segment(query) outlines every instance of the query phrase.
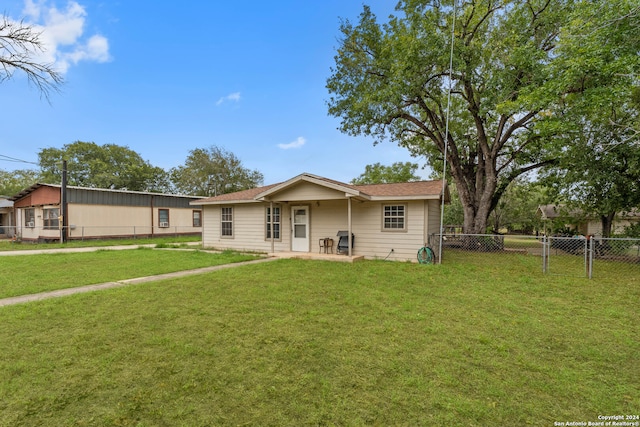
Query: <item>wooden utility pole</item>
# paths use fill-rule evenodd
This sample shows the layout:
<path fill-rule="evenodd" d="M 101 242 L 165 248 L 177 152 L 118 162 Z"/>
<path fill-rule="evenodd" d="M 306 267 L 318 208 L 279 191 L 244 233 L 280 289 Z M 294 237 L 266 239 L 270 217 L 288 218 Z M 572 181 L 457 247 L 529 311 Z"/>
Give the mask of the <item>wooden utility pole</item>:
<path fill-rule="evenodd" d="M 61 231 L 60 239 L 61 243 L 67 242 L 68 238 L 68 225 L 67 192 L 67 161 L 63 159 L 62 168 L 61 197 L 60 212 L 62 221 L 58 221 L 61 225 L 60 231 Z"/>

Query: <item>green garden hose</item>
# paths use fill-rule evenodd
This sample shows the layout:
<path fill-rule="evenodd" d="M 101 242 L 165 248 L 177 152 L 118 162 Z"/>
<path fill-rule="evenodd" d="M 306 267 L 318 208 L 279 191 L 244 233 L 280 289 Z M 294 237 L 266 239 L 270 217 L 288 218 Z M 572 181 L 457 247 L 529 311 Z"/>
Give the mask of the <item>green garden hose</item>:
<path fill-rule="evenodd" d="M 428 246 L 423 246 L 425 247 L 420 248 L 417 254 L 417 258 L 419 263 L 422 264 L 429 264 L 433 263 L 435 259 L 435 255 L 432 249 Z"/>

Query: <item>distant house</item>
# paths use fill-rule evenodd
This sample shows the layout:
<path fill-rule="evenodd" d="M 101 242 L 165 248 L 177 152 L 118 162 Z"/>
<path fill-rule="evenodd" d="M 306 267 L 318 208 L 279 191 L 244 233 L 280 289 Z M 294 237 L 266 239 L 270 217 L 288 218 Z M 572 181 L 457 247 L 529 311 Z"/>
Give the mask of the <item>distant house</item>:
<path fill-rule="evenodd" d="M 14 234 L 13 223 L 14 216 L 13 201 L 11 201 L 9 197 L 4 196 L 0 196 L 0 238 L 13 237 Z"/>
<path fill-rule="evenodd" d="M 602 223 L 600 218 L 589 216 L 580 210 L 574 209 L 570 210 L 561 205 L 548 204 L 550 205 L 539 205 L 537 212 L 544 224 L 544 227 L 547 233 L 552 233 L 554 229 L 559 226 L 570 229 L 577 234 L 584 235 L 602 236 Z M 635 223 L 640 222 L 640 211 L 633 209 L 631 211 L 618 213 L 614 219 L 611 232 L 616 235 L 624 232 L 625 228 Z"/>
<path fill-rule="evenodd" d="M 449 203 L 449 191 L 442 181 L 431 181 L 370 185 L 352 185 L 305 173 L 280 183 L 191 202 L 202 205 L 204 219 L 203 246 L 225 249 L 258 251 L 267 253 L 288 252 L 311 253 L 340 251 L 347 255 L 360 257 L 396 260 L 416 260 L 417 251 L 428 242 L 431 234 L 439 232 L 441 203 Z M 338 247 L 343 236 L 342 247 Z"/>
<path fill-rule="evenodd" d="M 62 222 L 61 185 L 35 184 L 8 199 L 13 203 L 14 233 L 25 241 L 59 240 L 62 233 L 66 233 L 66 238 L 70 240 L 90 238 L 102 238 L 188 234 L 199 234 L 202 230 L 202 212 L 197 203 L 201 197 L 129 191 L 68 186 L 66 194 L 67 206 L 67 220 Z M 63 222 L 68 225 L 62 229 Z"/>

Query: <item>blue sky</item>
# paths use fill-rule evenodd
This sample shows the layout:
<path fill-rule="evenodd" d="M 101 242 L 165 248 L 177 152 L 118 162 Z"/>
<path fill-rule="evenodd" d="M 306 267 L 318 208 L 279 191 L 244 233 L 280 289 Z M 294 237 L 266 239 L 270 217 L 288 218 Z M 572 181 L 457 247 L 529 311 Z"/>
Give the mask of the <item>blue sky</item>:
<path fill-rule="evenodd" d="M 66 82 L 60 94 L 52 94 L 50 104 L 20 74 L 0 85 L 5 107 L 1 116 L 0 155 L 36 162 L 40 148 L 59 147 L 77 140 L 128 146 L 153 165 L 168 169 L 183 164 L 190 150 L 217 145 L 237 154 L 245 167 L 262 171 L 266 184 L 279 182 L 305 172 L 347 182 L 363 172 L 367 164 L 412 161 L 424 166 L 424 159 L 412 159 L 406 150 L 389 141 L 374 147 L 371 138 L 343 136 L 337 129 L 340 120 L 327 115 L 326 100 L 330 97 L 325 87 L 338 43 L 340 18 L 356 21 L 364 3 L 354 0 L 292 1 L 203 1 L 193 2 L 76 0 L 5 0 L 3 6 L 7 16 L 40 26 L 48 48 L 45 58 L 63 71 Z M 393 13 L 395 0 L 365 1 L 380 18 Z M 33 164 L 9 162 L 0 160 L 0 170 L 37 168 Z M 428 170 L 419 170 L 428 179 Z"/>

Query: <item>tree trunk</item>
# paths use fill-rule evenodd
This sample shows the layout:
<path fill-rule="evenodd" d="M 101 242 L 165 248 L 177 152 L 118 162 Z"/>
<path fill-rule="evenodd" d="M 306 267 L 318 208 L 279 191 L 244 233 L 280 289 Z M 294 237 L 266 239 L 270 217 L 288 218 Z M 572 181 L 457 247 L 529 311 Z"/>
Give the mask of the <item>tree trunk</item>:
<path fill-rule="evenodd" d="M 612 227 L 616 212 L 615 211 L 609 213 L 605 215 L 601 215 L 602 235 L 605 238 L 609 238 L 611 235 Z"/>
<path fill-rule="evenodd" d="M 489 207 L 492 194 L 488 196 L 480 192 L 481 200 L 477 201 L 475 192 L 468 191 L 467 182 L 459 182 L 454 176 L 454 181 L 456 184 L 463 209 L 464 220 L 463 223 L 463 233 L 468 234 L 485 234 L 487 229 L 489 214 L 490 214 Z M 484 187 L 483 192 L 489 190 Z"/>
<path fill-rule="evenodd" d="M 495 168 L 491 171 L 492 162 L 486 162 L 482 173 L 477 173 L 474 171 L 461 167 L 460 164 L 453 159 L 451 171 L 462 204 L 464 217 L 463 226 L 463 233 L 468 234 L 485 234 L 489 221 L 489 216 L 492 210 L 492 201 L 496 188 L 495 172 Z"/>

